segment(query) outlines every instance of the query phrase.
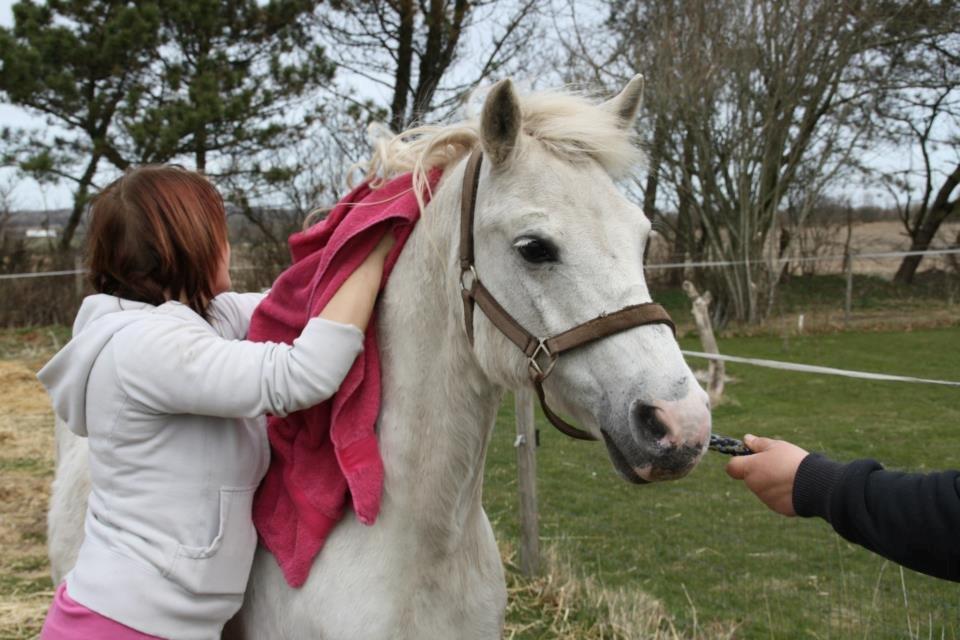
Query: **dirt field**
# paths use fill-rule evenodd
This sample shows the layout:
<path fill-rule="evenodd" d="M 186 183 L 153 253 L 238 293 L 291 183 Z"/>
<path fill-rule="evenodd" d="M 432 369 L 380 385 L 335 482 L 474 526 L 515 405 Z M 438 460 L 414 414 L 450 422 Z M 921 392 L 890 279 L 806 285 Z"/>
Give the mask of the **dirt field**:
<path fill-rule="evenodd" d="M 852 247 L 857 253 L 903 251 L 909 249 L 909 242 L 901 223 L 892 221 L 860 224 L 854 228 Z M 864 260 L 858 261 L 857 272 L 893 276 L 900 263 L 900 259 Z M 960 221 L 942 225 L 932 248 L 943 248 L 955 244 L 960 232 Z M 921 269 L 937 267 L 944 268 L 945 258 L 925 258 L 921 265 Z"/>
<path fill-rule="evenodd" d="M 877 253 L 909 250 L 910 243 L 902 224 L 896 220 L 855 224 L 852 233 L 851 248 L 854 253 Z M 892 277 L 900 265 L 901 258 L 886 258 L 882 259 L 859 259 L 855 261 L 854 268 L 855 273 Z M 816 255 L 825 256 L 842 256 L 846 230 L 838 226 L 830 232 L 819 233 L 822 239 Z M 948 247 L 956 244 L 960 228 L 960 220 L 942 225 L 931 248 L 934 249 Z M 659 240 L 654 240 L 649 260 L 651 264 L 659 262 L 671 262 L 670 250 L 663 242 L 663 236 L 658 236 Z M 816 273 L 840 273 L 842 269 L 842 260 L 817 262 Z M 927 257 L 921 264 L 921 270 L 936 268 L 943 270 L 946 266 L 946 259 L 942 257 Z"/>
<path fill-rule="evenodd" d="M 53 472 L 52 414 L 47 396 L 34 374 L 44 358 L 31 357 L 26 359 L 0 359 L 0 465 L 3 481 L 0 485 L 0 546 L 4 550 L 0 557 L 0 639 L 32 638 L 37 631 L 53 592 L 47 568 L 45 517 L 49 487 Z"/>
<path fill-rule="evenodd" d="M 862 223 L 855 226 L 852 245 L 859 251 L 896 251 L 908 248 L 909 243 L 901 223 L 896 221 Z M 935 244 L 939 246 L 945 246 L 953 243 L 960 232 L 960 220 L 943 224 L 940 229 Z"/>

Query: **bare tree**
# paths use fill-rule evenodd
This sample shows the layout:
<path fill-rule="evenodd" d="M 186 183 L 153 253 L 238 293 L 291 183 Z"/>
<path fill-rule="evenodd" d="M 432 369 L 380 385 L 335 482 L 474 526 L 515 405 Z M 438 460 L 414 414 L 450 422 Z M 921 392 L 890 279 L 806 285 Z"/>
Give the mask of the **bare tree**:
<path fill-rule="evenodd" d="M 237 213 L 245 217 L 265 238 L 279 246 L 278 255 L 283 252 L 288 235 L 300 229 L 304 221 L 313 210 L 334 204 L 350 181 L 351 171 L 365 156 L 369 148 L 367 129 L 371 124 L 383 122 L 386 111 L 368 103 L 364 105 L 350 104 L 346 108 L 332 102 L 320 106 L 314 123 L 304 131 L 303 137 L 284 149 L 272 149 L 255 158 L 244 156 L 237 159 L 237 165 L 261 168 L 259 179 L 254 181 L 247 178 L 245 172 L 228 167 L 218 179 L 218 184 Z"/>
<path fill-rule="evenodd" d="M 537 27 L 532 19 L 545 0 L 511 0 L 507 2 L 455 0 L 417 3 L 389 0 L 371 0 L 320 4 L 313 36 L 337 69 L 337 80 L 314 95 L 307 125 L 298 127 L 286 146 L 258 151 L 246 148 L 218 167 L 217 180 L 233 209 L 266 239 L 271 248 L 257 250 L 276 262 L 286 260 L 285 238 L 300 227 L 310 211 L 334 204 L 347 185 L 353 168 L 370 154 L 369 126 L 387 121 L 395 132 L 423 120 L 428 113 L 439 120 L 461 105 L 463 97 L 483 79 L 518 64 L 520 54 Z M 387 100 L 376 95 L 379 89 L 387 89 Z"/>
<path fill-rule="evenodd" d="M 871 53 L 882 43 L 911 36 L 894 31 L 902 4 L 869 0 L 839 3 L 823 0 L 621 0 L 612 4 L 600 32 L 607 34 L 606 48 L 595 38 L 578 38 L 588 46 L 572 47 L 599 77 L 643 71 L 649 79 L 647 103 L 651 176 L 646 178 L 647 200 L 671 202 L 675 208 L 676 258 L 710 259 L 727 264 L 700 272 L 699 279 L 717 295 L 713 315 L 721 323 L 729 317 L 748 322 L 760 321 L 770 309 L 780 273 L 777 259 L 784 253 L 780 223 L 788 192 L 796 181 L 804 178 L 806 203 L 795 208 L 807 212 L 833 178 L 851 163 L 873 131 L 871 116 L 875 86 L 889 74 L 887 63 Z M 672 194 L 649 193 L 667 187 Z"/>
<path fill-rule="evenodd" d="M 390 93 L 389 122 L 393 131 L 400 131 L 415 122 L 421 122 L 430 111 L 448 109 L 459 104 L 465 94 L 483 80 L 502 71 L 515 61 L 520 51 L 529 45 L 531 37 L 538 27 L 534 19 L 537 9 L 548 4 L 545 0 L 433 0 L 418 2 L 411 0 L 362 0 L 331 2 L 322 17 L 324 37 L 330 44 L 328 52 L 340 69 Z M 468 32 L 480 33 L 481 27 L 490 28 L 489 42 L 480 45 L 466 41 Z M 345 92 L 341 97 L 351 100 L 355 97 Z"/>
<path fill-rule="evenodd" d="M 781 282 L 790 274 L 798 272 L 803 275 L 813 275 L 817 273 L 824 257 L 843 255 L 850 239 L 844 240 L 844 234 L 852 231 L 851 208 L 849 202 L 835 200 L 823 196 L 811 202 L 801 190 L 797 193 L 789 193 L 782 216 L 780 246 L 783 252 L 780 257 L 785 260 L 781 272 Z M 837 264 L 826 267 L 836 269 Z"/>
<path fill-rule="evenodd" d="M 960 210 L 960 171 L 960 53 L 960 11 L 953 10 L 953 33 L 935 34 L 918 45 L 895 53 L 902 61 L 896 82 L 891 87 L 879 110 L 884 122 L 886 136 L 894 148 L 914 147 L 921 157 L 920 167 L 909 166 L 887 172 L 881 176 L 883 184 L 896 202 L 901 221 L 911 242 L 909 250 L 919 252 L 929 249 L 942 224 Z M 899 284 L 911 284 L 922 259 L 923 255 L 912 255 L 904 258 L 893 279 Z M 939 169 L 935 157 L 936 151 L 952 148 L 952 163 L 945 170 Z"/>

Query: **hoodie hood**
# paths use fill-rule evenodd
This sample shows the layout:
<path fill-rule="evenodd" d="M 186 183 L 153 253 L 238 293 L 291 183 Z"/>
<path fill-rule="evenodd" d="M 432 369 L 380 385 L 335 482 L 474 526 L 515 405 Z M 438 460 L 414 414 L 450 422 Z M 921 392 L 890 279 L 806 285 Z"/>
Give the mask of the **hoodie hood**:
<path fill-rule="evenodd" d="M 151 316 L 154 306 L 147 303 L 132 301 L 105 294 L 97 294 L 85 298 L 74 323 L 71 340 L 40 370 L 37 376 L 50 395 L 56 415 L 67 424 L 71 431 L 80 436 L 87 437 L 86 408 L 87 385 L 90 373 L 101 352 L 117 332 L 128 325 Z"/>

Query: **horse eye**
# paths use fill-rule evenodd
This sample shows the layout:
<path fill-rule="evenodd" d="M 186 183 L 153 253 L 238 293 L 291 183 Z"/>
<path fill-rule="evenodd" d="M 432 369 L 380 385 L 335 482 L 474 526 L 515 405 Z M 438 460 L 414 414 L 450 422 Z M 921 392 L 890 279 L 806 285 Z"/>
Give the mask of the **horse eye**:
<path fill-rule="evenodd" d="M 534 263 L 556 262 L 558 258 L 558 251 L 555 245 L 544 239 L 533 237 L 522 237 L 513 244 L 523 259 L 529 262 Z"/>

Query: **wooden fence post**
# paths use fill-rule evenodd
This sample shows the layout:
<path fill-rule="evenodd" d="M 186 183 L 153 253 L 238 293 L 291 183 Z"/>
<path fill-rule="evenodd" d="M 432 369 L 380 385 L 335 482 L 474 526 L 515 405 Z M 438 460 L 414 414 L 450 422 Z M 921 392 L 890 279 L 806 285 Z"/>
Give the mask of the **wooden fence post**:
<path fill-rule="evenodd" d="M 540 560 L 538 516 L 536 485 L 536 435 L 534 421 L 534 398 L 531 390 L 525 388 L 515 391 L 515 410 L 517 435 L 515 441 L 517 456 L 521 535 L 520 554 L 520 568 L 523 575 L 529 577 L 536 575 L 539 571 Z"/>
<path fill-rule="evenodd" d="M 844 257 L 844 267 L 846 283 L 844 315 L 844 322 L 845 326 L 849 324 L 852 308 L 853 276 L 853 272 L 852 265 L 853 261 L 851 253 L 846 253 Z"/>
<path fill-rule="evenodd" d="M 844 269 L 846 281 L 844 316 L 844 321 L 845 327 L 849 325 L 852 308 L 853 274 L 853 256 L 851 249 L 853 223 L 852 221 L 853 211 L 852 207 L 848 205 L 846 209 L 846 236 L 844 246 Z"/>

